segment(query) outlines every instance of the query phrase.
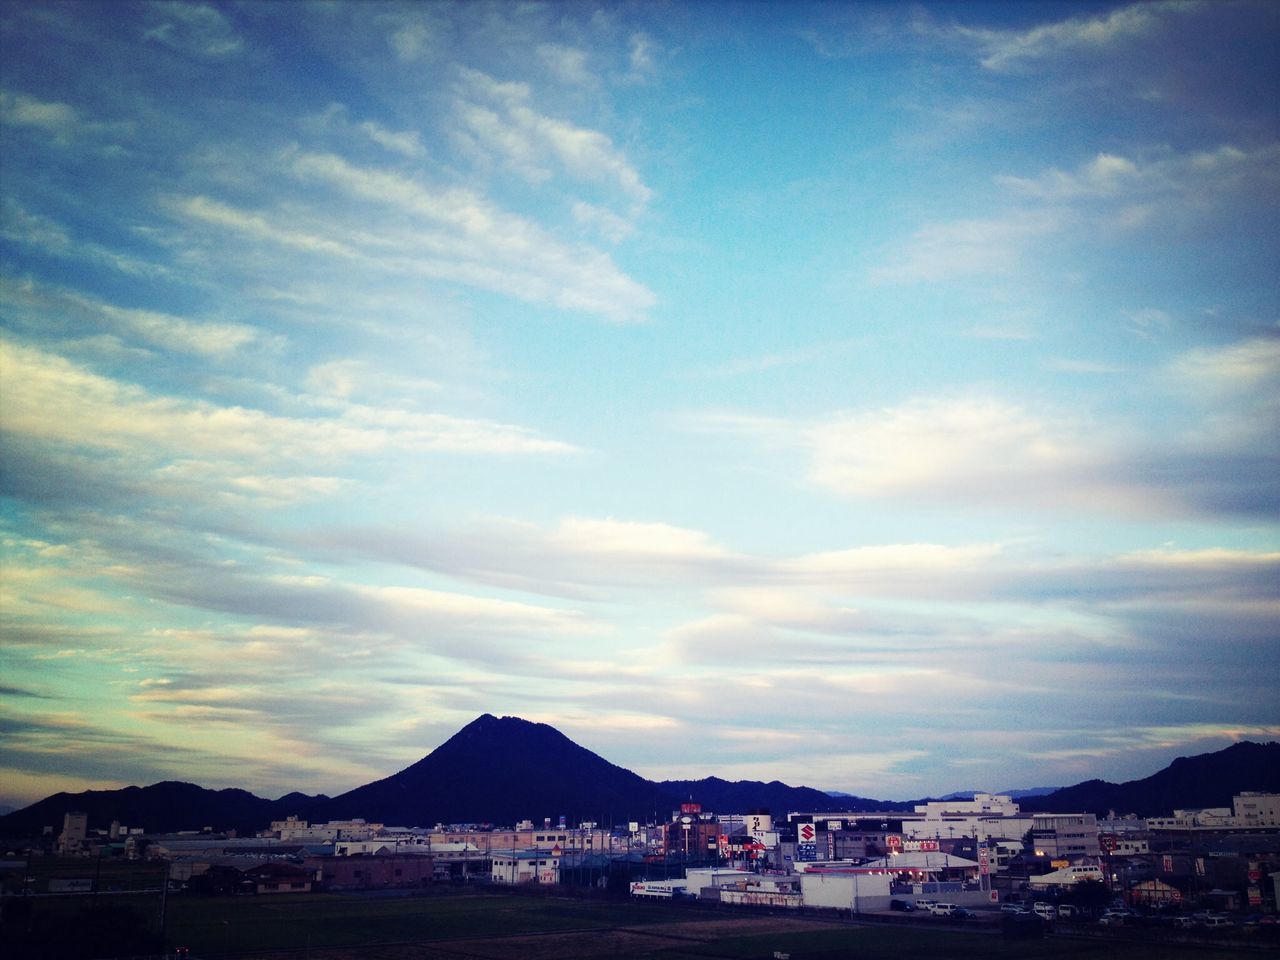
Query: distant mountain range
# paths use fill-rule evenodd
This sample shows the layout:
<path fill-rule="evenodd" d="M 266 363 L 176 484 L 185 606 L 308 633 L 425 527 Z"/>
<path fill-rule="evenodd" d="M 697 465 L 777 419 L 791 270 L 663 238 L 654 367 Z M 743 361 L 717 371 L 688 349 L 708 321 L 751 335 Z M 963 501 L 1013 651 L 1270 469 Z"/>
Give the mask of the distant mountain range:
<path fill-rule="evenodd" d="M 66 811 L 85 811 L 92 829 L 106 828 L 112 820 L 156 832 L 210 828 L 251 833 L 291 814 L 315 822 L 359 817 L 374 822 L 416 826 L 465 822 L 509 825 L 523 819 L 564 818 L 571 824 L 589 820 L 604 824 L 661 819 L 690 799 L 710 811 L 743 813 L 753 810 L 828 812 L 909 811 L 917 802 L 882 801 L 771 782 L 707 779 L 653 782 L 617 766 L 578 745 L 549 725 L 487 714 L 472 722 L 427 756 L 396 774 L 333 797 L 295 793 L 271 801 L 238 789 L 212 790 L 174 781 L 117 790 L 59 793 L 0 818 L 0 835 L 13 837 L 38 833 L 47 825 L 59 830 Z M 1232 795 L 1246 790 L 1280 792 L 1280 744 L 1242 742 L 1215 753 L 1180 759 L 1151 777 L 1118 785 L 1095 779 L 1057 790 L 1019 791 L 1022 810 L 1167 815 L 1174 809 L 1230 806 Z"/>
<path fill-rule="evenodd" d="M 977 791 L 973 790 L 953 792 L 938 798 L 943 801 L 958 800 L 969 800 L 977 793 L 990 793 L 996 795 L 1008 796 L 1015 800 L 1019 800 L 1028 797 L 1036 797 L 1050 794 L 1063 788 L 1057 787 L 1036 787 L 1032 788 L 1017 788 L 992 791 L 988 790 Z"/>
<path fill-rule="evenodd" d="M 1217 752 L 1175 759 L 1168 767 L 1146 778 L 1115 784 L 1100 780 L 1090 780 L 1037 797 L 1028 797 L 1019 802 L 1023 810 L 1032 812 L 1065 811 L 1087 811 L 1102 816 L 1112 810 L 1119 814 L 1131 813 L 1141 816 L 1169 816 L 1174 809 L 1195 809 L 1213 807 L 1230 807 L 1233 795 L 1246 791 L 1280 793 L 1280 742 L 1259 743 L 1243 741 Z"/>

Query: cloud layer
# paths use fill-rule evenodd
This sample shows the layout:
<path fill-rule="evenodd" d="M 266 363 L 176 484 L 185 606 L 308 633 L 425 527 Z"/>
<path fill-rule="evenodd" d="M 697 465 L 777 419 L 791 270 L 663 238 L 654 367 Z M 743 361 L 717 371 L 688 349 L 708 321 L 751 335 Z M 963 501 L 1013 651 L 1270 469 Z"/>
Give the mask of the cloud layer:
<path fill-rule="evenodd" d="M 134 4 L 14 7 L 2 22 L 0 262 L 0 769 L 9 799 L 173 777 L 270 793 L 343 790 L 413 762 L 483 711 L 547 721 L 602 755 L 647 775 L 775 778 L 888 798 L 1148 774 L 1176 755 L 1278 732 L 1280 375 L 1275 17 L 1270 4 L 1127 3 L 1061 15 L 1041 6 L 771 7 L 744 17 L 721 5 L 601 8 L 488 4 Z"/>

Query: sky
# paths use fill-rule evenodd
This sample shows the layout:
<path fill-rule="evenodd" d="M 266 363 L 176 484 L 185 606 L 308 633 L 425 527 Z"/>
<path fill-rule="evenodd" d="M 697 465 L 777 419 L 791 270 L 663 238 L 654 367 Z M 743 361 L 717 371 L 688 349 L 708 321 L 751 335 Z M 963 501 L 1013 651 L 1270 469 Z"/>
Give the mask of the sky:
<path fill-rule="evenodd" d="M 276 797 L 293 790 L 334 794 L 403 769 L 484 712 L 546 722 L 604 758 L 650 778 L 774 779 L 883 799 L 1145 777 L 1181 756 L 1280 736 L 1280 4 L 1239 0 L 1114 3 L 5 3 L 0 13 L 0 801 L 21 806 L 51 793 L 178 779 Z"/>

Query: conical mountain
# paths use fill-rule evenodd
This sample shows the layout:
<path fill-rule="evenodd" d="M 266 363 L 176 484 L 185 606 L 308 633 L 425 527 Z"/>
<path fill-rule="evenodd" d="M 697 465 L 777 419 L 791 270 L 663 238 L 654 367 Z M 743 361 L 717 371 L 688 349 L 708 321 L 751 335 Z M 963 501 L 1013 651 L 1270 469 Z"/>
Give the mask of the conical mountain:
<path fill-rule="evenodd" d="M 402 825 L 432 825 L 438 822 L 487 822 L 505 826 L 527 818 L 541 825 L 542 819 L 564 816 L 571 823 L 591 820 L 605 824 L 666 815 L 675 801 L 657 785 L 581 747 L 550 726 L 513 717 L 498 718 L 485 713 L 424 758 L 396 774 L 334 798 L 330 810 L 333 817 L 359 816 L 371 821 Z"/>

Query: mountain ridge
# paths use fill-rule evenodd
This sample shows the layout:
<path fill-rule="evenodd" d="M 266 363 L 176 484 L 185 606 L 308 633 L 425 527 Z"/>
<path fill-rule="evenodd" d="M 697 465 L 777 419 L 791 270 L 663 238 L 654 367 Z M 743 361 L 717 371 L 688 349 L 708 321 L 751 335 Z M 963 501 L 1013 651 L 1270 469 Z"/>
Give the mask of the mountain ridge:
<path fill-rule="evenodd" d="M 272 801 L 238 788 L 214 790 L 181 781 L 163 781 L 149 786 L 55 794 L 0 817 L 0 833 L 7 835 L 60 826 L 64 813 L 75 809 L 89 814 L 91 828 L 101 829 L 114 820 L 156 833 L 208 828 L 252 833 L 291 814 L 313 822 L 357 818 L 406 827 L 465 822 L 510 825 L 520 820 L 545 818 L 612 823 L 663 818 L 687 797 L 713 812 L 742 813 L 753 810 L 828 812 L 908 811 L 919 801 L 885 801 L 772 782 L 720 779 L 651 781 L 610 762 L 573 741 L 550 725 L 484 713 L 421 759 L 395 773 L 333 797 L 292 792 Z M 1217 752 L 1179 758 L 1150 777 L 1117 784 L 1095 779 L 1018 800 L 1023 812 L 1091 812 L 1103 817 L 1108 810 L 1145 816 L 1171 813 L 1173 809 L 1230 806 L 1232 796 L 1243 791 L 1280 792 L 1280 744 L 1243 741 Z"/>

